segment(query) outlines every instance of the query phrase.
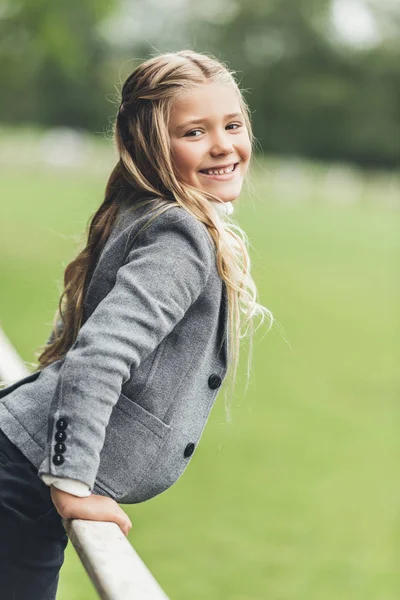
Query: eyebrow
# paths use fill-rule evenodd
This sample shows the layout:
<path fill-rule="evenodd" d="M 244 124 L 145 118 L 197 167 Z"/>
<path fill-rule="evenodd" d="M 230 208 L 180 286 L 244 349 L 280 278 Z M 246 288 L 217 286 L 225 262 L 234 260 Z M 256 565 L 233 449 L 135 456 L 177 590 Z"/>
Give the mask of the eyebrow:
<path fill-rule="evenodd" d="M 206 118 L 200 118 L 198 119 L 194 119 L 187 122 L 178 126 L 177 129 L 178 130 L 182 129 L 192 124 L 199 124 L 203 122 L 207 122 L 210 120 Z M 229 119 L 240 116 L 241 117 L 243 117 L 242 113 L 238 112 L 234 112 L 236 113 L 231 113 L 227 115 L 225 115 L 224 119 L 228 120 Z"/>

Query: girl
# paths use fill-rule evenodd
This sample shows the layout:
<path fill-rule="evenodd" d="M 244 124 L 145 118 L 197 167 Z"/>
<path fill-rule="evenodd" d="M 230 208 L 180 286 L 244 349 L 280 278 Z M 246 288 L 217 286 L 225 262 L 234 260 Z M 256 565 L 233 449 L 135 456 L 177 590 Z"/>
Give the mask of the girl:
<path fill-rule="evenodd" d="M 249 166 L 253 141 L 248 109 L 231 71 L 213 57 L 187 50 L 155 56 L 139 65 L 125 81 L 114 129 L 119 159 L 108 181 L 104 201 L 91 219 L 86 246 L 66 268 L 64 286 L 51 335 L 40 356 L 37 371 L 0 391 L 0 587 L 4 598 L 41 600 L 54 599 L 67 540 L 60 517 L 113 521 L 127 534 L 132 524 L 117 503 L 139 503 L 165 491 L 182 475 L 198 443 L 229 365 L 235 380 L 242 327 L 248 324 L 253 334 L 252 320 L 257 314 L 272 316 L 269 310 L 258 303 L 243 231 L 229 219 Z"/>

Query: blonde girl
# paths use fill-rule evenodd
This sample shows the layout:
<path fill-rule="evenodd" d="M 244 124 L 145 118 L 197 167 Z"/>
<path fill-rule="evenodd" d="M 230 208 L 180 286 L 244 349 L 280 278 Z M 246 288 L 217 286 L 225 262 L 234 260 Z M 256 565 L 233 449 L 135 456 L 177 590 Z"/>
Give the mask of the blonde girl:
<path fill-rule="evenodd" d="M 253 141 L 248 107 L 230 69 L 211 56 L 187 50 L 156 55 L 137 66 L 124 82 L 114 129 L 118 160 L 107 183 L 104 200 L 91 219 L 85 246 L 65 270 L 63 290 L 49 340 L 40 353 L 37 371 L 0 391 L 0 588 L 5 597 L 17 600 L 54 600 L 67 539 L 60 517 L 114 521 L 127 536 L 132 524 L 118 504 L 142 502 L 167 490 L 182 475 L 196 449 L 223 380 L 231 373 L 231 394 L 237 370 L 241 337 L 254 334 L 254 317 L 267 315 L 272 324 L 272 313 L 257 302 L 257 289 L 251 277 L 245 233 L 230 218 L 250 165 Z"/>

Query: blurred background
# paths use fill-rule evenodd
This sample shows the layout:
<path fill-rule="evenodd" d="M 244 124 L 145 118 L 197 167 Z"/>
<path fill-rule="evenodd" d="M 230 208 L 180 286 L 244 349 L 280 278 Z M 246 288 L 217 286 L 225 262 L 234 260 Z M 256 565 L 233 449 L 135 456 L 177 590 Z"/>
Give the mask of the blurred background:
<path fill-rule="evenodd" d="M 35 349 L 46 342 L 62 288 L 63 270 L 76 254 L 90 218 L 103 199 L 105 184 L 116 159 L 110 136 L 122 82 L 135 66 L 155 53 L 188 48 L 213 54 L 233 69 L 250 107 L 258 144 L 250 177 L 233 215 L 249 236 L 253 275 L 262 301 L 274 314 L 278 323 L 266 334 L 267 323 L 256 332 L 250 386 L 245 390 L 248 343 L 244 340 L 239 378 L 231 403 L 232 421 L 226 422 L 222 390 L 190 467 L 172 489 L 142 505 L 124 506 L 134 524 L 129 539 L 172 600 L 394 600 L 400 597 L 399 457 L 400 261 L 399 217 L 400 201 L 400 5 L 398 0 L 88 0 L 4 0 L 0 6 L 0 324 L 27 364 L 36 365 Z M 97 596 L 70 543 L 61 575 L 58 600 L 94 600 Z"/>

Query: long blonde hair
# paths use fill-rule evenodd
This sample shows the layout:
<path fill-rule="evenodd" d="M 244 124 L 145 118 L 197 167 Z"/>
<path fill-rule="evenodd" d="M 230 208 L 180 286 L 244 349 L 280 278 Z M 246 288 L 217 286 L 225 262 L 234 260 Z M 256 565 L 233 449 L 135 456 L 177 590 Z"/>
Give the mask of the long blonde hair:
<path fill-rule="evenodd" d="M 208 83 L 221 82 L 230 84 L 237 94 L 252 146 L 255 142 L 250 119 L 250 111 L 234 78 L 234 72 L 213 56 L 188 50 L 161 54 L 147 60 L 136 67 L 123 84 L 119 109 L 113 126 L 114 140 L 120 157 L 107 182 L 104 200 L 89 222 L 86 245 L 67 266 L 64 273 L 64 287 L 54 319 L 51 339 L 38 358 L 40 370 L 63 357 L 74 343 L 83 320 L 85 291 L 97 261 L 113 227 L 122 201 L 131 203 L 132 208 L 148 203 L 154 208 L 154 199 L 159 199 L 160 211 L 179 205 L 205 225 L 215 244 L 217 269 L 226 289 L 228 304 L 228 366 L 227 375 L 231 376 L 230 396 L 232 395 L 239 361 L 240 340 L 248 334 L 250 339 L 247 378 L 248 384 L 251 364 L 255 317 L 261 315 L 261 323 L 268 314 L 271 328 L 274 319 L 272 313 L 258 302 L 258 293 L 250 272 L 250 258 L 247 250 L 248 240 L 244 231 L 226 215 L 219 214 L 214 203 L 222 201 L 217 197 L 177 179 L 172 160 L 168 127 L 172 104 L 178 94 Z"/>

